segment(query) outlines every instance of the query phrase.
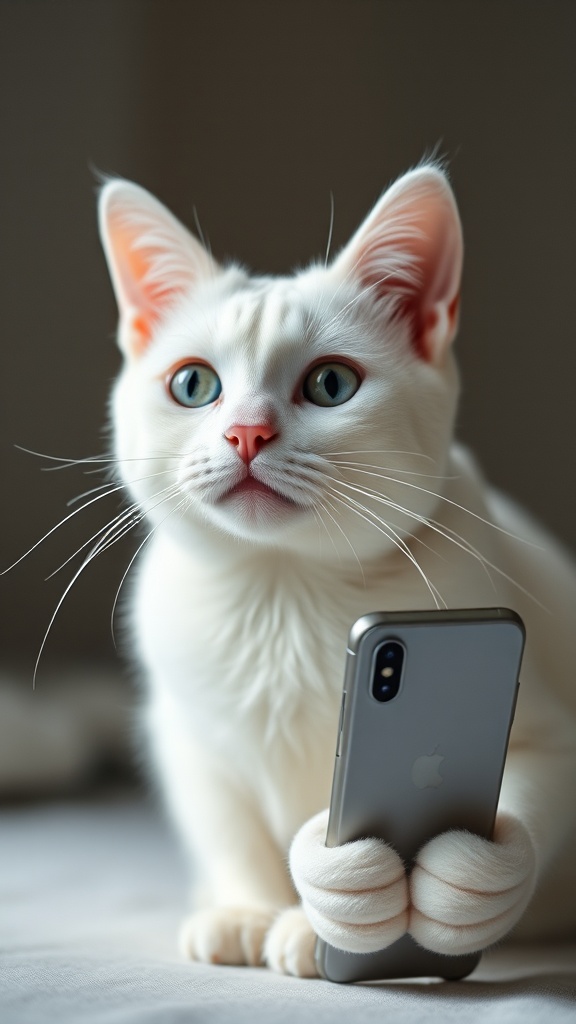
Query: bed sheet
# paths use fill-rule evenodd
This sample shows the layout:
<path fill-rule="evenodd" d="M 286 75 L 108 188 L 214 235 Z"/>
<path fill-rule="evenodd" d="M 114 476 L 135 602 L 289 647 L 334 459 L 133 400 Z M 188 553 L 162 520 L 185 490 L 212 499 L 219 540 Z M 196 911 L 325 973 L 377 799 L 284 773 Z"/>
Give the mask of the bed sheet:
<path fill-rule="evenodd" d="M 192 964 L 179 960 L 174 942 L 187 887 L 183 860 L 165 819 L 152 800 L 138 793 L 117 791 L 92 798 L 58 803 L 7 807 L 0 814 L 0 1019 L 3 1024 L 174 1024 L 185 1022 L 251 1024 L 352 1024 L 356 1021 L 422 1024 L 480 1021 L 484 1024 L 573 1024 L 576 1020 L 576 945 L 505 946 L 487 953 L 471 978 L 460 982 L 400 982 L 378 985 L 344 986 L 277 975 L 268 970 Z"/>

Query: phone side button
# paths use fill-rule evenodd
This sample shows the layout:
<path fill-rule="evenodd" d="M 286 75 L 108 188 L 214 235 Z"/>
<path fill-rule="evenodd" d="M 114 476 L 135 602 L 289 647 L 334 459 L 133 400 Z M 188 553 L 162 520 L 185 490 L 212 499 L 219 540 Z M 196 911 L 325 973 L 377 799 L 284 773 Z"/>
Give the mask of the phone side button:
<path fill-rule="evenodd" d="M 341 753 L 342 739 L 344 716 L 345 705 L 346 699 L 346 691 L 344 690 L 342 695 L 342 699 L 339 719 L 338 736 L 337 744 L 336 757 L 339 757 Z"/>
<path fill-rule="evenodd" d="M 511 717 L 511 726 L 515 718 L 518 696 L 519 696 L 520 680 L 518 680 L 514 696 Z"/>

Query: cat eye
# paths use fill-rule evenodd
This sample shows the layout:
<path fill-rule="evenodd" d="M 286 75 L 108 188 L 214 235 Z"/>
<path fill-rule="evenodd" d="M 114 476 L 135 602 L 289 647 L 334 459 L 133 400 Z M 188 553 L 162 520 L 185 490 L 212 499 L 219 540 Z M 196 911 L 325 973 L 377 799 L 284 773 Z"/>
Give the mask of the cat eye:
<path fill-rule="evenodd" d="M 171 395 L 178 404 L 190 408 L 197 408 L 213 403 L 219 396 L 222 389 L 221 381 L 215 371 L 207 365 L 202 363 L 189 363 L 178 368 L 174 374 L 169 378 L 168 387 Z"/>
<path fill-rule="evenodd" d="M 344 403 L 351 399 L 360 386 L 361 379 L 358 373 L 345 363 L 333 362 L 328 362 L 315 366 L 307 375 L 304 381 L 303 390 L 304 396 L 313 404 L 324 407 L 333 407 Z"/>

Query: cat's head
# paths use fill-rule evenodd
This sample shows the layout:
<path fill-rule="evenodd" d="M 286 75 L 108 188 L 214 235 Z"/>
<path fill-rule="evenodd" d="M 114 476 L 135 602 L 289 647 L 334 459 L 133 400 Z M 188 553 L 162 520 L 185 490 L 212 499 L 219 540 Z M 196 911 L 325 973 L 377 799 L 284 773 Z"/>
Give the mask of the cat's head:
<path fill-rule="evenodd" d="M 252 277 L 237 265 L 222 266 L 152 195 L 132 183 L 113 179 L 102 189 L 100 205 L 101 235 L 120 312 L 119 343 L 125 359 L 113 396 L 113 424 L 121 477 L 157 529 L 174 530 L 198 544 L 199 530 L 235 538 L 347 561 L 376 556 L 418 530 L 432 510 L 451 437 L 458 387 L 451 346 L 457 327 L 462 257 L 461 227 L 453 195 L 443 172 L 430 164 L 406 174 L 386 192 L 344 249 L 328 264 L 315 264 L 288 277 Z"/>

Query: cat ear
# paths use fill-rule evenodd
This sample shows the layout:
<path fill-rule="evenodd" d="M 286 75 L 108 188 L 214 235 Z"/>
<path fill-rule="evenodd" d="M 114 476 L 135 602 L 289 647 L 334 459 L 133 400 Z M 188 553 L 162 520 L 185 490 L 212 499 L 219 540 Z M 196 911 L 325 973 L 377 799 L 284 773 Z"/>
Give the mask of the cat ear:
<path fill-rule="evenodd" d="M 420 357 L 432 363 L 441 363 L 457 329 L 463 252 L 462 229 L 453 193 L 444 174 L 435 166 L 424 166 L 403 176 L 382 197 L 335 262 L 334 269 L 342 275 L 357 279 L 363 288 L 369 289 L 375 301 L 385 300 L 395 316 L 406 318 L 410 326 L 413 347 Z"/>
<path fill-rule="evenodd" d="M 137 356 L 146 348 L 152 337 L 157 323 L 179 297 L 189 292 L 199 280 L 213 276 L 219 269 L 218 265 L 200 244 L 160 202 L 144 189 L 128 181 L 114 179 L 106 183 L 100 194 L 99 209 L 100 233 L 120 313 L 118 344 L 127 356 Z"/>

